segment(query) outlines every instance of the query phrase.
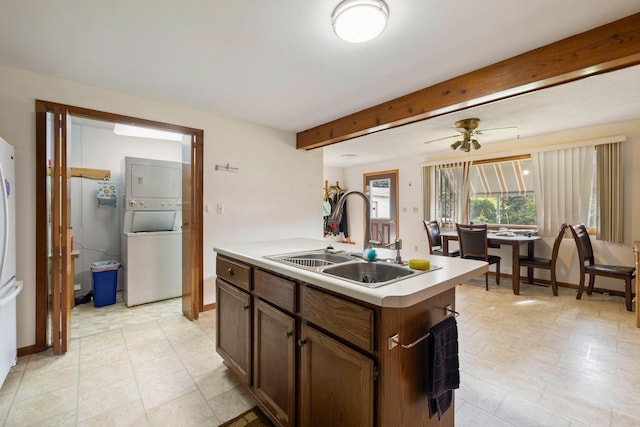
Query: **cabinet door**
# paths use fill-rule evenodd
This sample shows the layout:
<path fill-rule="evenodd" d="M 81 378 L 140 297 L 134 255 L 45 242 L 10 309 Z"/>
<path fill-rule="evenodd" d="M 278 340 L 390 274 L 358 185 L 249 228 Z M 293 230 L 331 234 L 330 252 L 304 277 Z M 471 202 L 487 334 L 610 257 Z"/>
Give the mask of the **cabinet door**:
<path fill-rule="evenodd" d="M 217 319 L 216 331 L 217 335 L 216 344 L 216 350 L 236 373 L 247 385 L 251 385 L 251 324 L 250 295 L 218 279 L 216 283 Z"/>
<path fill-rule="evenodd" d="M 371 359 L 339 342 L 306 325 L 301 325 L 300 350 L 300 416 L 301 426 L 373 426 L 374 365 Z"/>
<path fill-rule="evenodd" d="M 256 299 L 254 317 L 254 391 L 266 408 L 284 427 L 295 425 L 295 319 L 271 306 L 262 300 Z"/>

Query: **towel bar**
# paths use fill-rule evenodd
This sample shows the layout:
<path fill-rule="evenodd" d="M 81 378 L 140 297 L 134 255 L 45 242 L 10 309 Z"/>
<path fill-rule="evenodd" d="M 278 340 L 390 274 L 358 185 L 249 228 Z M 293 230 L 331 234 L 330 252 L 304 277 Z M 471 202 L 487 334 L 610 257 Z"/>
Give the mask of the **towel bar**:
<path fill-rule="evenodd" d="M 428 331 L 426 334 L 420 337 L 411 343 L 409 344 L 400 344 L 399 333 L 397 333 L 392 336 L 388 338 L 388 349 L 391 350 L 397 346 L 401 346 L 402 348 L 409 349 L 415 346 L 424 340 L 429 337 L 430 333 Z M 445 307 L 445 315 L 453 314 L 457 318 L 460 314 L 454 310 L 453 311 L 453 306 L 449 305 Z"/>

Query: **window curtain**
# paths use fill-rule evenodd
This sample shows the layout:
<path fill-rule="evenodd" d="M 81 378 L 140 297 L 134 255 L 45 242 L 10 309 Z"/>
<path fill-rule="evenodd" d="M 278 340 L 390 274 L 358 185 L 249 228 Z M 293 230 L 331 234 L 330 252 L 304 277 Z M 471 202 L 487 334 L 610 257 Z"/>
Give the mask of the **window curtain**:
<path fill-rule="evenodd" d="M 532 153 L 531 156 L 534 173 L 534 187 L 537 210 L 537 221 L 539 229 L 543 236 L 553 237 L 562 223 L 573 224 L 586 223 L 588 218 L 590 194 L 593 175 L 594 146 L 583 146 L 564 149 Z"/>
<path fill-rule="evenodd" d="M 623 224 L 624 220 L 623 213 L 624 182 L 623 167 L 623 142 L 596 145 L 597 201 L 598 199 L 597 239 L 618 243 L 623 243 L 624 238 L 623 231 Z"/>
<path fill-rule="evenodd" d="M 438 220 L 446 224 L 463 223 L 468 222 L 469 197 L 470 181 L 470 171 L 472 162 L 457 162 L 452 164 L 436 165 L 436 176 L 438 181 L 436 187 L 436 213 L 438 216 Z"/>
<path fill-rule="evenodd" d="M 427 221 L 432 221 L 432 216 L 435 212 L 432 211 L 432 201 L 433 187 L 432 189 L 433 176 L 435 168 L 432 166 L 427 166 L 423 168 L 423 219 Z"/>

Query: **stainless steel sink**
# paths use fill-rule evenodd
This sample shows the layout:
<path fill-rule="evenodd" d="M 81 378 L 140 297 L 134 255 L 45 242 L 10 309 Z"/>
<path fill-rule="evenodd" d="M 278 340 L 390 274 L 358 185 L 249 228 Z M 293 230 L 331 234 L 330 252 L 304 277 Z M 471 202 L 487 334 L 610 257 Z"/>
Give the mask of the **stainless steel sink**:
<path fill-rule="evenodd" d="M 419 270 L 413 270 L 405 266 L 383 261 L 369 262 L 361 258 L 344 253 L 334 253 L 322 249 L 316 250 L 265 256 L 268 259 L 319 273 L 328 275 L 371 288 L 375 288 L 394 283 L 405 278 L 413 277 L 442 267 L 432 265 L 430 270 L 425 271 Z"/>
<path fill-rule="evenodd" d="M 265 256 L 268 259 L 302 267 L 316 268 L 321 267 L 332 266 L 338 264 L 354 261 L 354 258 L 350 255 L 342 253 L 333 253 L 322 250 L 315 250 L 313 251 L 309 251 L 285 254 L 269 256 Z"/>
<path fill-rule="evenodd" d="M 322 269 L 323 273 L 351 281 L 372 288 L 383 286 L 392 283 L 408 276 L 422 273 L 400 265 L 387 263 L 375 262 L 357 262 L 352 263 L 337 265 Z"/>

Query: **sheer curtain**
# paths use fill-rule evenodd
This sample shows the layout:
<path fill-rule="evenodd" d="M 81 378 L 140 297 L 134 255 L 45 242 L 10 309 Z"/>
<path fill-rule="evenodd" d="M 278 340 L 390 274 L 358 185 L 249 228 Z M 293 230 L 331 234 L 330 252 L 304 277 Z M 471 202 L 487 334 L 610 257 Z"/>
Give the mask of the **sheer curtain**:
<path fill-rule="evenodd" d="M 468 221 L 468 205 L 470 184 L 469 184 L 471 161 L 436 165 L 436 212 L 439 221 L 446 224 L 465 223 Z"/>
<path fill-rule="evenodd" d="M 623 225 L 624 221 L 623 197 L 624 189 L 623 160 L 623 143 L 619 142 L 596 145 L 596 152 L 597 164 L 596 168 L 597 174 L 597 189 L 598 211 L 597 239 L 609 241 L 617 243 L 622 243 L 624 239 Z"/>
<path fill-rule="evenodd" d="M 531 153 L 532 164 L 534 171 L 535 183 L 534 187 L 536 199 L 537 213 L 537 221 L 540 232 L 545 236 L 554 236 L 562 223 L 574 224 L 587 223 L 591 186 L 593 175 L 593 167 L 594 151 L 593 146 L 582 146 L 550 151 Z"/>

